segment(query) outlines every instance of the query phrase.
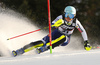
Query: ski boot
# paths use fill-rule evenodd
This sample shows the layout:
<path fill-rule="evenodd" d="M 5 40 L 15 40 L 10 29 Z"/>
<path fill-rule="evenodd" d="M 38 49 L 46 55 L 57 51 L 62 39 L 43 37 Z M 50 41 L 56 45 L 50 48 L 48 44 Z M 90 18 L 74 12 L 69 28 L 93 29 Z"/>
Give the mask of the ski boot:
<path fill-rule="evenodd" d="M 39 54 L 47 50 L 48 50 L 48 48 L 43 46 L 44 47 L 36 48 L 36 52 Z"/>
<path fill-rule="evenodd" d="M 12 55 L 15 57 L 24 53 L 25 53 L 23 48 L 19 49 L 15 51 L 12 51 Z"/>

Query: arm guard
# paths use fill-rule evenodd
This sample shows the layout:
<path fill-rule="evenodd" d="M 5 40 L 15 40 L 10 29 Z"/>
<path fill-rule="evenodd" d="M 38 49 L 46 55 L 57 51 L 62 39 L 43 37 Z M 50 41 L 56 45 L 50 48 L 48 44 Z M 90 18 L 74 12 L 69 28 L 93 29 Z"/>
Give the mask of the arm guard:
<path fill-rule="evenodd" d="M 65 22 L 61 19 L 59 19 L 59 20 L 55 22 L 52 26 L 53 27 L 58 27 Z"/>

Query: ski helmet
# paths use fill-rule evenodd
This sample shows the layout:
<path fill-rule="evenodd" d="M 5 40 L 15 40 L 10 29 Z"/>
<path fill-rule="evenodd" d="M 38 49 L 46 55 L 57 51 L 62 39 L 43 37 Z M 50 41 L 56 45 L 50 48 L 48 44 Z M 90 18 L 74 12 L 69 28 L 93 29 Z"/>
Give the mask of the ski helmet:
<path fill-rule="evenodd" d="M 67 6 L 64 10 L 65 13 L 72 14 L 76 15 L 76 9 L 72 6 Z"/>

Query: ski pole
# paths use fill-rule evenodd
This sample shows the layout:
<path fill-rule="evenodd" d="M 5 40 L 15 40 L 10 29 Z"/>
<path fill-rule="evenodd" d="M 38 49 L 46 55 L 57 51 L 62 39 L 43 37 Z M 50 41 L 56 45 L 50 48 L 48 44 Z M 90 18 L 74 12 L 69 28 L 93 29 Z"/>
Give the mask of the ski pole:
<path fill-rule="evenodd" d="M 39 31 L 43 29 L 47 29 L 49 27 L 45 27 L 43 28 L 32 31 L 19 35 L 6 39 L 9 40 L 13 39 L 26 35 L 32 33 Z"/>

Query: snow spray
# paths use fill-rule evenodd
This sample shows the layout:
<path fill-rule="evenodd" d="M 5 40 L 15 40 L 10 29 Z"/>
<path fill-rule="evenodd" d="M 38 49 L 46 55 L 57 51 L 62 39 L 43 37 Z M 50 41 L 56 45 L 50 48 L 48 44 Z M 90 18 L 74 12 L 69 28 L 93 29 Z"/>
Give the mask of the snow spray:
<path fill-rule="evenodd" d="M 39 31 L 35 33 L 30 34 L 26 36 L 21 37 L 11 40 L 8 41 L 7 38 L 17 35 L 21 34 L 25 32 L 27 32 L 38 29 L 39 28 L 35 25 L 28 19 L 22 15 L 13 11 L 14 10 L 7 10 L 9 9 L 2 11 L 0 13 L 0 52 L 1 54 L 0 55 L 5 56 L 10 56 L 11 51 L 14 50 L 18 49 L 24 46 L 25 45 L 30 43 L 31 42 L 32 42 L 42 39 L 42 36 L 43 38 L 45 34 L 46 36 L 46 33 L 42 31 Z"/>

